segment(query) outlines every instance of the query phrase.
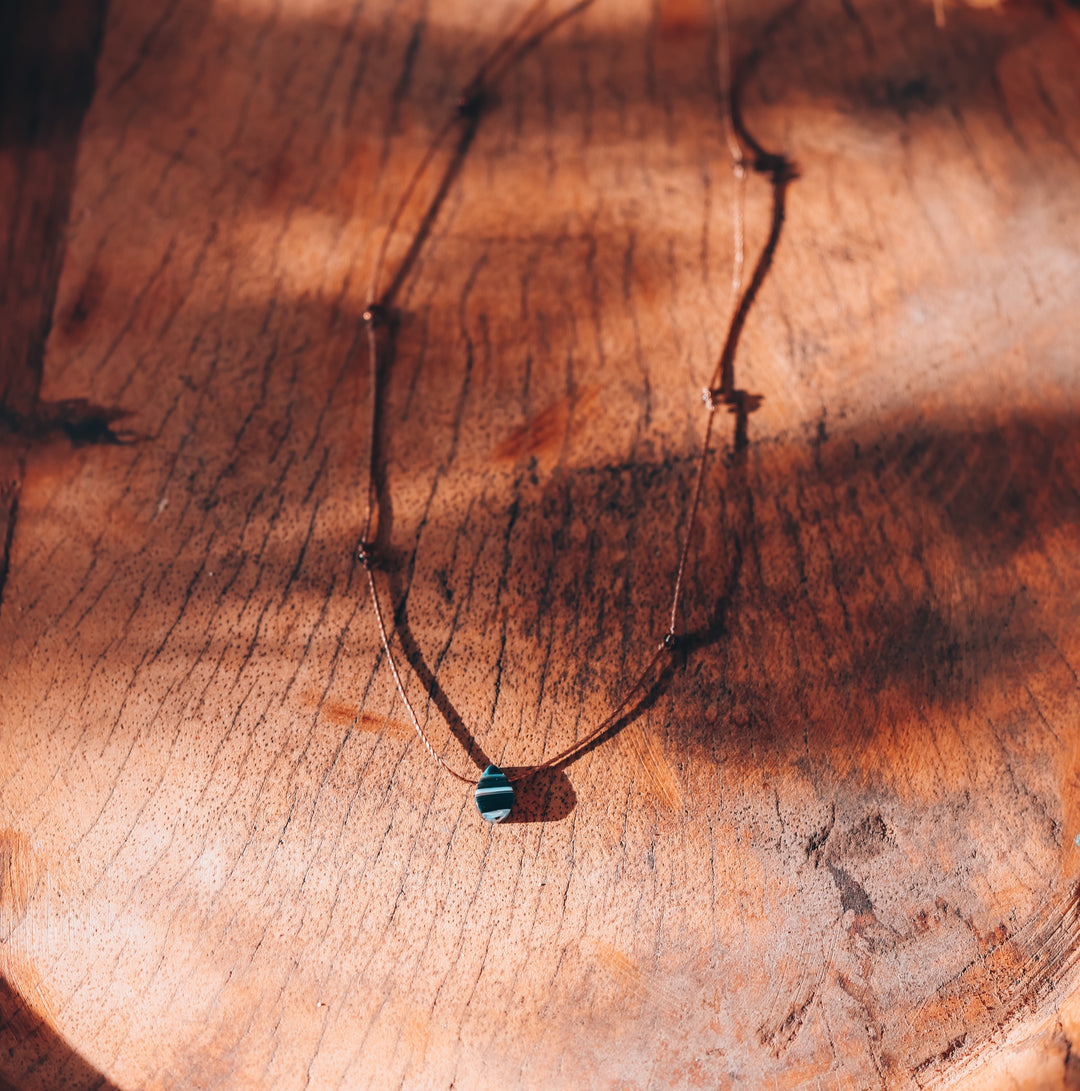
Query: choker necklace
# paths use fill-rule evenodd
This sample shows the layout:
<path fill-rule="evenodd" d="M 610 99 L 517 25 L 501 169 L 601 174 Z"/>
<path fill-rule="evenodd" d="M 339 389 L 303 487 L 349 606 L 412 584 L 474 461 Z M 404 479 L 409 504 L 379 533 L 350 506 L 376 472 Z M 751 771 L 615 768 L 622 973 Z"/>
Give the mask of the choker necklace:
<path fill-rule="evenodd" d="M 393 331 L 393 301 L 411 269 L 475 137 L 492 89 L 511 67 L 558 26 L 590 5 L 594 0 L 583 0 L 542 22 L 548 0 L 535 0 L 468 82 L 454 112 L 436 134 L 393 209 L 373 268 L 368 305 L 362 314 L 370 376 L 367 462 L 368 480 L 366 511 L 356 557 L 366 573 L 371 606 L 384 654 L 415 733 L 439 769 L 466 784 L 475 786 L 474 798 L 481 817 L 494 824 L 507 818 L 515 802 L 515 785 L 543 771 L 564 767 L 614 729 L 631 710 L 633 701 L 649 693 L 648 682 L 658 664 L 678 646 L 677 624 L 691 542 L 700 510 L 704 475 L 711 447 L 714 418 L 721 404 L 735 409 L 736 400 L 731 367 L 734 350 L 750 299 L 742 295 L 744 240 L 743 208 L 746 167 L 732 102 L 731 52 L 726 0 L 719 0 L 717 58 L 721 81 L 724 132 L 736 186 L 733 219 L 734 254 L 729 322 L 723 348 L 709 383 L 700 391 L 706 415 L 684 539 L 678 554 L 666 631 L 659 640 L 644 642 L 649 657 L 607 716 L 576 742 L 540 764 L 515 771 L 512 777 L 490 764 L 475 778 L 459 772 L 444 760 L 425 733 L 407 693 L 392 646 L 375 576 L 376 553 L 372 530 L 376 522 L 378 463 L 377 439 L 380 423 L 380 375 L 379 330 Z M 379 294 L 380 281 L 391 239 L 416 188 L 450 134 L 457 129 L 457 139 L 433 197 L 421 217 L 419 226 L 388 287 Z"/>

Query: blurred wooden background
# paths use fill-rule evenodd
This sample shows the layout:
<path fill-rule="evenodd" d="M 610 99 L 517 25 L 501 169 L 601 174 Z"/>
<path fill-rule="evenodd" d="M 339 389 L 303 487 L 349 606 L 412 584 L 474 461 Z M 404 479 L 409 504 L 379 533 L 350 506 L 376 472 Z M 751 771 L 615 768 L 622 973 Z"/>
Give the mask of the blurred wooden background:
<path fill-rule="evenodd" d="M 360 529 L 369 389 L 356 341 L 374 255 L 396 198 L 479 62 L 521 10 L 512 3 L 309 0 L 57 0 L 4 7 L 0 275 L 0 1081 L 17 1088 L 1080 1087 L 1080 847 L 1080 325 L 1080 11 L 1066 3 L 934 7 L 918 0 L 733 1 L 732 25 L 743 118 L 754 139 L 795 166 L 774 261 L 749 316 L 735 367 L 748 444 L 736 451 L 727 413 L 708 474 L 675 664 L 616 737 L 526 791 L 512 823 L 490 829 L 414 738 L 380 652 L 353 549 Z M 699 398 L 725 334 L 733 207 L 710 3 L 597 1 L 525 55 L 504 78 L 399 296 L 400 323 L 385 386 L 383 580 L 412 663 L 405 681 L 446 760 L 469 768 L 456 734 L 504 766 L 536 764 L 588 730 L 662 632 L 703 419 Z M 746 206 L 751 263 L 768 235 L 774 189 L 754 174 Z M 417 230 L 418 204 L 393 239 L 397 261 Z"/>

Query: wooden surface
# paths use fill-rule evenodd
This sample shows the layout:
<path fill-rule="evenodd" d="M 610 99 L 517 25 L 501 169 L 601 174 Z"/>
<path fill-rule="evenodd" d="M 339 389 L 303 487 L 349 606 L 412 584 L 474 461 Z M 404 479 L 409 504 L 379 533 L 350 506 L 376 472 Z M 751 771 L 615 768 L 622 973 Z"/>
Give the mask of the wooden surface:
<path fill-rule="evenodd" d="M 11 529 L 0 608 L 0 1077 L 13 1086 L 209 1087 L 1080 1087 L 1080 847 L 1080 332 L 1080 15 L 1068 5 L 977 9 L 870 0 L 734 6 L 743 119 L 757 142 L 794 164 L 776 254 L 746 324 L 734 370 L 748 443 L 734 450 L 734 417 L 721 416 L 673 666 L 616 737 L 525 791 L 514 822 L 491 829 L 413 737 L 381 654 L 354 551 L 360 527 L 369 389 L 357 338 L 374 255 L 393 202 L 478 63 L 513 18 L 513 4 L 112 0 L 72 177 L 78 95 L 55 145 L 15 136 L 4 143 L 5 186 L 27 179 L 69 224 L 12 244 L 29 219 L 7 213 L 6 292 L 19 253 L 40 280 L 5 298 L 4 518 Z M 502 83 L 404 285 L 385 395 L 381 580 L 412 663 L 405 681 L 446 760 L 470 768 L 455 734 L 500 765 L 533 765 L 585 734 L 662 631 L 704 418 L 698 395 L 719 353 L 727 317 L 733 187 L 723 142 L 711 9 L 693 2 L 597 3 L 517 63 Z M 751 262 L 767 238 L 776 190 L 755 174 L 746 206 Z M 394 237 L 392 264 L 412 241 L 422 201 Z M 44 176 L 19 165 L 29 147 L 45 148 Z"/>

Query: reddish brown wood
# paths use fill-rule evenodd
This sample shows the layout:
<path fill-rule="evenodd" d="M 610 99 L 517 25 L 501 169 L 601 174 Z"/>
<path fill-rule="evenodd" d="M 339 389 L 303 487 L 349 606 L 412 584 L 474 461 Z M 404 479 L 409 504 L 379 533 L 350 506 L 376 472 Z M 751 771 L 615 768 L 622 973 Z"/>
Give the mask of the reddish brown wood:
<path fill-rule="evenodd" d="M 514 823 L 488 829 L 459 783 L 438 776 L 408 726 L 381 656 L 354 551 L 361 517 L 369 387 L 357 345 L 373 257 L 392 204 L 479 61 L 518 10 L 512 6 L 113 2 L 82 138 L 64 257 L 0 611 L 0 967 L 21 1017 L 1 1030 L 0 1076 L 19 1087 L 48 1086 L 62 1063 L 71 1084 L 155 1087 L 1038 1087 L 1076 1085 L 1080 731 L 1080 459 L 1077 297 L 1080 163 L 1080 19 L 1070 6 L 979 10 L 874 0 L 733 9 L 743 116 L 757 142 L 794 164 L 779 242 L 733 363 L 748 444 L 734 449 L 735 417 L 725 415 L 689 574 L 682 653 L 632 721 L 604 745 L 526 792 Z M 727 319 L 733 190 L 722 135 L 710 5 L 596 5 L 523 58 L 503 82 L 404 286 L 386 389 L 379 574 L 412 666 L 406 679 L 447 759 L 468 767 L 455 734 L 503 766 L 535 764 L 586 732 L 662 631 L 703 421 L 698 392 L 719 355 Z M 760 174 L 748 186 L 749 253 L 765 244 L 776 192 Z M 71 445 L 70 412 L 120 442 Z M 420 203 L 393 242 L 394 261 L 409 249 Z"/>

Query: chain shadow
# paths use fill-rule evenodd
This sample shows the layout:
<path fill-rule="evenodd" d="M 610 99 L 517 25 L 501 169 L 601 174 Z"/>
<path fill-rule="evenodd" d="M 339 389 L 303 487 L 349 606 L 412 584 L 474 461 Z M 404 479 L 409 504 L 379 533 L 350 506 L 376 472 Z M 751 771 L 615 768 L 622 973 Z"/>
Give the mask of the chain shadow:
<path fill-rule="evenodd" d="M 386 383 L 379 381 L 393 370 L 401 318 L 392 305 L 428 238 L 453 181 L 460 174 L 479 127 L 488 96 L 479 77 L 468 86 L 459 106 L 462 131 L 406 252 L 387 289 L 364 312 L 364 323 L 385 330 L 381 349 L 371 330 L 368 335 L 373 405 L 370 474 L 379 514 L 376 541 L 360 545 L 360 563 L 372 564 L 369 546 L 374 546 L 382 558 L 391 559 L 392 496 L 386 472 Z M 574 762 L 609 741 L 654 706 L 673 681 L 677 652 L 685 665 L 688 655 L 719 640 L 741 568 L 741 559 L 729 571 L 728 585 L 704 627 L 680 637 L 669 634 L 661 650 L 616 706 L 610 724 L 601 723 L 594 736 L 571 748 L 566 757 L 535 767 L 512 767 L 504 771 L 521 790 L 508 822 L 557 821 L 570 815 L 577 799 L 565 772 Z M 787 187 L 799 176 L 794 164 L 782 154 L 768 151 L 748 130 L 740 107 L 741 91 L 761 63 L 773 32 L 803 1 L 795 0 L 764 27 L 757 41 L 733 74 L 729 104 L 723 101 L 729 89 L 717 87 L 722 109 L 728 108 L 739 140 L 752 152 L 752 170 L 768 178 L 772 193 L 770 229 L 731 320 L 717 367 L 720 383 L 717 392 L 735 416 L 733 455 L 737 459 L 749 444 L 748 417 L 762 402 L 762 397 L 735 387 L 735 361 L 739 340 L 750 312 L 771 269 L 785 223 Z M 416 548 L 405 563 L 387 564 L 393 607 L 394 627 L 406 660 L 457 742 L 480 771 L 492 764 L 428 665 L 409 623 L 407 602 L 417 553 Z M 415 181 L 446 135 L 445 130 L 435 138 L 421 167 L 404 193 L 402 208 Z M 545 32 L 568 17 L 564 14 L 531 40 L 529 48 L 538 43 Z M 686 532 L 688 538 L 694 535 L 697 507 L 695 502 Z M 709 454 L 710 427 L 702 454 L 701 471 Z M 641 696 L 628 700 L 640 688 Z"/>

